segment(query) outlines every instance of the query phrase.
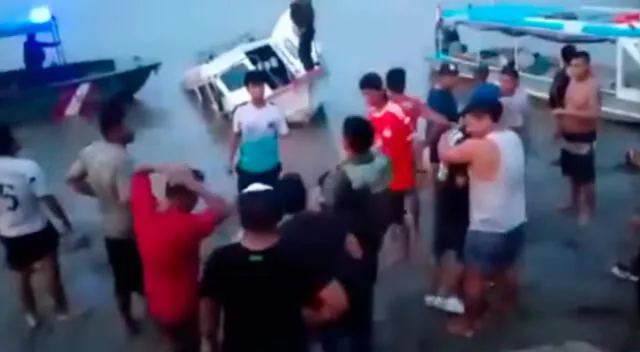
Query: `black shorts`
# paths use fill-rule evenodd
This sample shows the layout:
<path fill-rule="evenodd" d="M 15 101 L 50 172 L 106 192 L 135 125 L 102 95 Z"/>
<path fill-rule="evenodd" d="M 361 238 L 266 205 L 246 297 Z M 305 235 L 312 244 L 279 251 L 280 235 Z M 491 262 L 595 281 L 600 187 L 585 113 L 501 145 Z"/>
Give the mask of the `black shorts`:
<path fill-rule="evenodd" d="M 116 294 L 144 293 L 143 288 L 142 265 L 136 242 L 133 238 L 119 239 L 109 238 L 105 238 L 105 245 L 108 259 L 113 272 L 114 286 Z"/>
<path fill-rule="evenodd" d="M 279 179 L 282 168 L 280 163 L 277 166 L 270 170 L 258 173 L 251 172 L 244 170 L 238 166 L 236 167 L 237 177 L 237 187 L 238 193 L 242 192 L 245 188 L 254 183 L 260 183 L 271 186 L 275 187 Z"/>
<path fill-rule="evenodd" d="M 406 205 L 406 198 L 410 191 L 390 191 L 390 209 L 389 218 L 390 224 L 400 225 L 405 223 Z"/>
<path fill-rule="evenodd" d="M 560 163 L 562 175 L 569 178 L 573 182 L 577 184 L 585 184 L 595 182 L 595 154 L 593 148 L 588 154 L 575 154 L 562 148 L 560 156 Z"/>
<path fill-rule="evenodd" d="M 433 245 L 432 249 L 435 257 L 438 261 L 447 251 L 452 251 L 461 262 L 463 259 L 465 239 L 468 228 L 469 218 L 469 196 L 467 187 L 455 187 L 448 183 L 438 182 L 435 189 L 434 210 L 434 230 Z"/>
<path fill-rule="evenodd" d="M 48 224 L 43 229 L 37 232 L 17 237 L 0 237 L 6 251 L 5 256 L 8 267 L 14 271 L 22 271 L 28 269 L 39 261 L 50 255 L 56 254 L 59 246 L 59 233 L 52 224 Z"/>

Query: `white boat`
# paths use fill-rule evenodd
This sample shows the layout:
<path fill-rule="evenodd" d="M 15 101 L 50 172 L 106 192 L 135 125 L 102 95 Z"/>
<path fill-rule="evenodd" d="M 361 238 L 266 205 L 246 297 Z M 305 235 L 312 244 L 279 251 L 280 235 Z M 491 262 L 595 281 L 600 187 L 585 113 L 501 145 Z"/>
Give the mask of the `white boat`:
<path fill-rule="evenodd" d="M 279 18 L 270 36 L 266 39 L 256 40 L 247 34 L 232 44 L 232 48 L 219 54 L 213 51 L 205 52 L 202 58 L 196 66 L 187 71 L 182 80 L 182 87 L 188 92 L 205 108 L 210 108 L 216 116 L 228 118 L 237 107 L 249 101 L 250 97 L 242 82 L 247 71 L 259 69 L 267 74 L 266 98 L 282 109 L 289 123 L 307 123 L 320 107 L 320 102 L 314 100 L 312 94 L 314 83 L 324 72 L 320 64 L 320 47 L 314 42 L 312 46 L 312 58 L 316 64 L 315 68 L 309 71 L 305 70 L 298 56 L 299 38 L 288 9 Z"/>
<path fill-rule="evenodd" d="M 587 6 L 572 8 L 501 4 L 481 5 L 471 5 L 455 9 L 439 9 L 436 24 L 436 53 L 429 58 L 433 69 L 441 61 L 457 63 L 464 78 L 472 78 L 474 68 L 481 64 L 487 64 L 492 72 L 490 79 L 495 81 L 500 68 L 509 61 L 514 61 L 521 76 L 522 84 L 530 96 L 548 100 L 548 92 L 555 73 L 559 68 L 558 53 L 541 53 L 543 48 L 522 44 L 526 37 L 534 37 L 548 42 L 577 44 L 580 50 L 585 50 L 596 56 L 604 50 L 616 57 L 608 62 L 593 61 L 594 74 L 600 83 L 603 100 L 603 117 L 613 120 L 640 123 L 640 9 Z M 459 27 L 482 32 L 482 40 L 470 40 L 460 35 Z M 491 33 L 500 36 L 498 45 L 491 46 Z M 505 37 L 509 38 L 509 44 L 504 45 Z M 474 47 L 468 51 L 468 44 Z"/>

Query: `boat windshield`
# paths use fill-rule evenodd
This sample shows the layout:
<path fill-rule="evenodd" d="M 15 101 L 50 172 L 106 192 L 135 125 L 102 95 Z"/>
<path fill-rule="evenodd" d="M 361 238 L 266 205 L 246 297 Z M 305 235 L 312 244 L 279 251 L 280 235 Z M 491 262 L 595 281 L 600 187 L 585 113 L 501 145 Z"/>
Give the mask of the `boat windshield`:
<path fill-rule="evenodd" d="M 226 71 L 220 75 L 220 79 L 227 88 L 231 92 L 244 88 L 244 79 L 245 75 L 249 70 L 247 66 L 243 63 L 240 63 L 233 66 Z"/>

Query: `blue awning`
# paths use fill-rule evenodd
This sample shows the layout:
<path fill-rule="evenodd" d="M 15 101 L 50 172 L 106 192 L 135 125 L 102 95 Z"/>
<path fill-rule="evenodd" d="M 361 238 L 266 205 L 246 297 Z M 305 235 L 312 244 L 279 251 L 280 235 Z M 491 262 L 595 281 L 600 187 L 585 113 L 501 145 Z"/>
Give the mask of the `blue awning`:
<path fill-rule="evenodd" d="M 12 16 L 9 15 L 0 17 L 0 38 L 24 35 L 31 33 L 52 32 L 54 29 L 54 20 L 51 13 L 47 7 L 37 7 L 26 13 Z"/>

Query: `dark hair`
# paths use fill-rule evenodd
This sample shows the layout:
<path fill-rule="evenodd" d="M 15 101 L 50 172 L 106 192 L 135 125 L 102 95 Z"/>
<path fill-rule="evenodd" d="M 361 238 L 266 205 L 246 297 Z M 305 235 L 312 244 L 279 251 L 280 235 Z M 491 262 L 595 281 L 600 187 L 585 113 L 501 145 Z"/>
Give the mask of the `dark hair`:
<path fill-rule="evenodd" d="M 361 154 L 369 151 L 373 144 L 374 140 L 374 130 L 370 121 L 360 116 L 348 116 L 344 121 L 342 131 L 343 137 L 351 150 L 353 152 L 357 154 Z"/>
<path fill-rule="evenodd" d="M 244 81 L 244 86 L 257 85 L 263 85 L 265 82 L 264 72 L 257 70 L 251 70 L 253 71 L 249 71 L 245 74 Z"/>
<path fill-rule="evenodd" d="M 166 197 L 173 197 L 179 195 L 193 194 L 193 192 L 184 186 L 182 185 L 167 185 L 165 191 Z M 191 171 L 195 180 L 202 182 L 205 180 L 204 173 L 197 169 L 191 169 Z"/>
<path fill-rule="evenodd" d="M 566 44 L 568 45 L 564 45 L 561 49 L 561 57 L 563 61 L 565 64 L 569 64 L 577 52 L 577 48 L 572 44 Z"/>
<path fill-rule="evenodd" d="M 15 151 L 16 141 L 11 129 L 6 124 L 0 124 L 0 155 L 4 156 L 8 156 L 13 155 Z"/>
<path fill-rule="evenodd" d="M 518 80 L 519 78 L 519 73 L 515 67 L 515 62 L 514 65 L 510 64 L 503 66 L 500 72 L 503 75 L 505 75 L 513 79 Z"/>
<path fill-rule="evenodd" d="M 383 91 L 383 82 L 381 76 L 374 72 L 369 72 L 362 76 L 359 82 L 359 90 L 374 90 Z"/>
<path fill-rule="evenodd" d="M 293 214 L 298 213 L 306 209 L 307 199 L 307 192 L 304 183 L 300 174 L 296 173 L 288 173 L 282 176 L 278 184 L 277 189 L 281 199 L 283 210 L 285 214 Z"/>
<path fill-rule="evenodd" d="M 279 197 L 276 191 L 272 190 L 265 190 L 263 191 L 252 191 L 240 193 L 237 200 L 238 211 L 241 225 L 243 229 L 255 232 L 267 232 L 275 230 L 282 217 L 282 208 Z"/>
<path fill-rule="evenodd" d="M 102 106 L 99 112 L 98 116 L 100 133 L 105 139 L 109 133 L 113 128 L 121 126 L 123 124 L 126 114 L 125 104 L 118 100 L 114 100 L 106 103 Z"/>
<path fill-rule="evenodd" d="M 492 122 L 497 123 L 500 121 L 503 111 L 502 103 L 497 99 L 491 98 L 476 98 L 471 100 L 463 110 L 461 114 L 464 115 L 471 114 L 488 115 L 492 121 Z"/>
<path fill-rule="evenodd" d="M 584 51 L 577 51 L 574 55 L 572 59 L 580 59 L 584 60 L 587 64 L 589 64 L 591 60 L 590 59 L 590 55 L 588 52 Z"/>
<path fill-rule="evenodd" d="M 393 68 L 388 71 L 386 75 L 386 85 L 387 89 L 395 93 L 403 94 L 406 88 L 406 71 L 402 68 L 396 67 L 398 68 Z"/>
<path fill-rule="evenodd" d="M 485 81 L 487 80 L 490 74 L 490 70 L 489 66 L 483 63 L 481 63 L 475 68 L 474 73 L 474 77 L 482 80 Z"/>

